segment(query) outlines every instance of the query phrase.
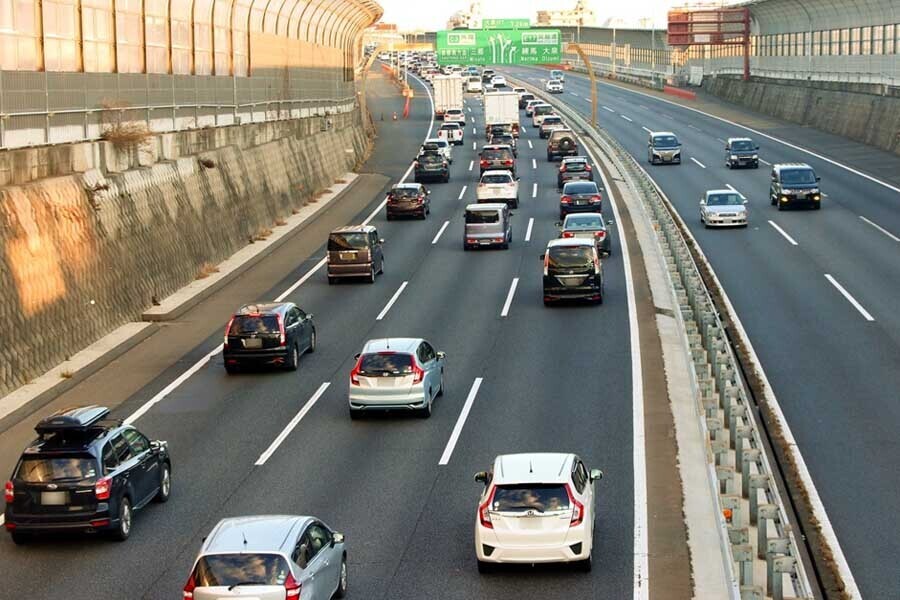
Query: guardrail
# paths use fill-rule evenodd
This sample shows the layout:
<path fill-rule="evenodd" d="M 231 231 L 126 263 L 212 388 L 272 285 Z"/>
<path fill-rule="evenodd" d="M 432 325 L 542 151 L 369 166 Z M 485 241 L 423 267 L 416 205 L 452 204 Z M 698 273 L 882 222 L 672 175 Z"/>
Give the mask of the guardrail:
<path fill-rule="evenodd" d="M 563 107 L 537 89 L 523 82 L 517 83 L 555 106 L 584 135 L 618 172 L 642 203 L 650 219 L 665 260 L 678 308 L 676 316 L 684 336 L 684 349 L 692 369 L 690 375 L 699 428 L 706 441 L 707 471 L 715 505 L 719 511 L 720 539 L 726 577 L 730 584 L 732 600 L 797 599 L 813 597 L 812 587 L 785 504 L 777 484 L 779 478 L 766 451 L 767 445 L 747 385 L 715 304 L 701 272 L 711 275 L 718 294 L 723 295 L 711 267 L 699 251 L 697 260 L 689 247 L 699 248 L 687 227 L 664 193 L 630 154 L 604 130 L 591 128 L 588 122 L 573 110 Z"/>
<path fill-rule="evenodd" d="M 900 87 L 900 79 L 887 73 L 853 72 L 829 72 L 777 69 L 770 69 L 751 67 L 751 76 L 760 78 L 785 79 L 802 81 L 869 84 L 874 85 L 880 85 L 890 88 Z M 699 64 L 694 66 L 703 66 L 705 75 L 743 75 L 743 67 L 718 66 L 708 67 Z M 690 61 L 687 66 L 691 66 Z"/>

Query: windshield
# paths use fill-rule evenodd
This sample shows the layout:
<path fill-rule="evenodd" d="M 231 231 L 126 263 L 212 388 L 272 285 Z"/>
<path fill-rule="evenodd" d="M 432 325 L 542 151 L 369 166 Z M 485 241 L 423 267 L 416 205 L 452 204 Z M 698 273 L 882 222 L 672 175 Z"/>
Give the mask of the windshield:
<path fill-rule="evenodd" d="M 653 143 L 655 147 L 662 148 L 672 148 L 678 146 L 678 139 L 674 136 L 657 136 L 653 138 Z"/>
<path fill-rule="evenodd" d="M 413 364 L 411 355 L 389 352 L 377 353 L 366 354 L 361 357 L 360 362 L 359 373 L 365 375 L 396 375 L 412 373 L 412 368 Z"/>
<path fill-rule="evenodd" d="M 559 246 L 548 249 L 548 265 L 552 267 L 563 268 L 572 268 L 589 266 L 593 266 L 593 256 L 591 248 L 584 246 Z"/>
<path fill-rule="evenodd" d="M 499 212 L 495 210 L 483 211 L 467 210 L 465 214 L 465 223 L 470 224 L 482 224 L 499 223 Z"/>
<path fill-rule="evenodd" d="M 564 223 L 564 229 L 600 229 L 604 227 L 602 219 L 599 215 L 579 215 L 577 216 L 569 216 Z"/>
<path fill-rule="evenodd" d="M 482 152 L 482 158 L 486 160 L 499 160 L 510 159 L 511 155 L 510 151 L 506 149 L 496 148 L 485 148 Z"/>
<path fill-rule="evenodd" d="M 279 333 L 280 330 L 276 316 L 270 315 L 263 316 L 247 315 L 236 315 L 233 320 L 230 328 L 228 334 L 233 336 L 238 335 L 256 333 L 262 333 L 266 334 L 273 333 Z"/>
<path fill-rule="evenodd" d="M 500 485 L 495 488 L 491 509 L 500 512 L 525 512 L 531 510 L 539 512 L 566 510 L 570 509 L 568 494 L 564 486 L 560 484 L 530 484 L 528 485 Z"/>
<path fill-rule="evenodd" d="M 577 183 L 567 183 L 564 187 L 563 194 L 594 194 L 598 193 L 598 189 L 595 183 L 591 182 L 579 182 Z"/>
<path fill-rule="evenodd" d="M 737 194 L 726 194 L 713 194 L 708 197 L 707 202 L 707 206 L 735 206 L 743 204 L 743 199 Z"/>
<path fill-rule="evenodd" d="M 66 481 L 79 482 L 87 480 L 93 481 L 97 477 L 96 464 L 93 458 L 77 457 L 31 458 L 25 457 L 21 462 L 15 478 L 28 483 L 41 483 Z"/>
<path fill-rule="evenodd" d="M 781 171 L 781 181 L 783 185 L 808 184 L 812 184 L 816 183 L 815 173 L 810 169 L 791 169 Z"/>
<path fill-rule="evenodd" d="M 472 83 L 481 83 L 481 78 L 476 76 L 474 77 L 469 77 L 468 81 Z"/>
<path fill-rule="evenodd" d="M 481 183 L 486 184 L 507 184 L 511 183 L 511 175 L 504 173 L 502 174 L 486 174 L 481 178 Z"/>
<path fill-rule="evenodd" d="M 202 587 L 244 585 L 283 585 L 289 572 L 289 568 L 285 559 L 279 555 L 273 554 L 242 553 L 240 554 L 219 554 L 204 556 L 200 558 L 195 569 L 194 582 L 197 586 Z"/>
<path fill-rule="evenodd" d="M 329 237 L 328 246 L 328 251 L 354 250 L 357 249 L 365 249 L 368 245 L 368 233 L 334 233 Z"/>
<path fill-rule="evenodd" d="M 534 114 L 539 116 L 543 115 L 547 115 L 551 113 L 553 109 L 551 105 L 536 105 L 533 109 Z"/>
<path fill-rule="evenodd" d="M 731 147 L 732 151 L 750 151 L 755 150 L 755 146 L 751 141 L 747 140 L 740 140 L 732 142 Z"/>

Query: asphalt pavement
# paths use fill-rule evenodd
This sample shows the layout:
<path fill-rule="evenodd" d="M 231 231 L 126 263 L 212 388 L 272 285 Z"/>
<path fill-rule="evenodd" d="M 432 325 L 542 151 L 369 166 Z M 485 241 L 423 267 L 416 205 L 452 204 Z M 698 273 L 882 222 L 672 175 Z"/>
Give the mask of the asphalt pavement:
<path fill-rule="evenodd" d="M 463 208 L 475 199 L 478 170 L 473 142 L 484 144 L 481 102 L 470 96 L 466 101 L 467 126 L 464 144 L 455 148 L 449 184 L 430 184 L 432 213 L 425 221 L 385 221 L 380 194 L 348 222 L 371 221 L 385 240 L 385 273 L 372 285 L 350 282 L 329 286 L 321 268 L 286 297 L 314 315 L 319 338 L 316 354 L 303 356 L 298 372 L 264 372 L 227 376 L 217 354 L 137 420 L 136 426 L 153 438 L 168 440 L 174 463 L 172 499 L 165 505 L 152 505 L 137 515 L 131 538 L 123 544 L 85 536 L 41 539 L 21 548 L 0 535 L 0 560 L 4 566 L 4 596 L 43 598 L 178 598 L 201 540 L 221 517 L 264 513 L 314 514 L 347 535 L 352 599 L 575 598 L 620 599 L 632 596 L 634 525 L 631 362 L 626 287 L 616 232 L 613 256 L 605 261 L 606 295 L 603 306 L 571 306 L 548 309 L 542 305 L 540 253 L 555 234 L 558 206 L 554 166 L 548 165 L 535 129 L 524 127 L 519 147 L 520 205 L 513 218 L 513 242 L 509 250 L 462 251 Z M 559 567 L 515 568 L 480 577 L 474 565 L 473 530 L 479 487 L 471 476 L 490 466 L 496 454 L 523 451 L 573 451 L 606 474 L 599 484 L 594 571 L 586 574 Z M 428 420 L 398 414 L 352 422 L 347 414 L 347 380 L 354 356 L 368 338 L 421 335 L 447 354 L 446 391 Z M 375 153 L 363 170 L 383 173 L 398 182 L 433 123 L 428 95 L 418 87 L 409 120 L 379 121 Z M 114 409 L 114 416 L 126 418 L 222 341 L 217 331 Z M 323 245 L 296 257 L 296 268 L 262 297 L 276 297 L 316 266 L 324 255 Z M 372 114 L 391 114 L 400 102 L 385 80 L 377 77 L 370 84 Z M 447 445 L 475 379 L 483 379 L 451 453 Z M 13 449 L 25 430 L 4 433 L 4 469 L 15 459 Z M 514 278 L 519 282 L 506 316 L 500 316 Z M 270 446 L 292 421 L 297 424 L 276 447 Z"/>
<path fill-rule="evenodd" d="M 764 132 L 797 146 L 793 148 L 648 94 L 603 82 L 599 87 L 598 122 L 637 159 L 664 190 L 699 241 L 742 320 L 797 441 L 863 597 L 869 598 L 900 598 L 896 559 L 900 552 L 897 467 L 900 456 L 897 428 L 900 423 L 900 317 L 897 300 L 900 289 L 900 194 L 892 182 L 900 160 L 887 172 L 884 152 L 847 142 L 853 162 L 849 165 L 832 136 L 775 123 Z M 747 135 L 756 139 L 765 163 L 807 162 L 817 170 L 825 196 L 821 211 L 796 210 L 779 212 L 768 201 L 770 165 L 763 163 L 758 170 L 729 170 L 724 164 L 724 139 Z M 749 200 L 750 224 L 746 229 L 705 229 L 699 221 L 699 200 L 704 191 L 731 186 Z M 647 130 L 676 132 L 682 143 L 683 164 L 651 166 L 647 163 Z M 561 100 L 589 115 L 590 85 L 585 77 L 569 73 Z M 546 70 L 523 67 L 503 69 L 509 74 L 539 86 L 546 78 Z M 827 149 L 815 144 L 828 137 Z"/>

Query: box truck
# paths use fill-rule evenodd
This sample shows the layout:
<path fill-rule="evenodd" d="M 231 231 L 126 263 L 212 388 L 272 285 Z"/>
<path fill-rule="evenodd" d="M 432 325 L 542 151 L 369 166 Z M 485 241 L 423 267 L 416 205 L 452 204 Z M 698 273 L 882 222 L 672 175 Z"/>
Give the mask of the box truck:
<path fill-rule="evenodd" d="M 436 118 L 442 119 L 445 112 L 450 109 L 463 109 L 463 78 L 458 74 L 451 75 L 436 75 L 433 79 L 433 96 Z"/>
<path fill-rule="evenodd" d="M 484 94 L 485 131 L 489 132 L 492 124 L 511 125 L 514 137 L 519 137 L 519 117 L 518 94 L 513 91 L 499 91 L 490 93 Z"/>

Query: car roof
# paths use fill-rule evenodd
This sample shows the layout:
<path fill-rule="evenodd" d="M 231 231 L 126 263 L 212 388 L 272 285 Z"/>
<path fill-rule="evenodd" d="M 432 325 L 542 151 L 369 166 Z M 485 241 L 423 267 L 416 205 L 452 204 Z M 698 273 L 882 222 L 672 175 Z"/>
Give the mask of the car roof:
<path fill-rule="evenodd" d="M 422 184 L 418 183 L 399 183 L 393 185 L 391 189 L 413 189 L 417 190 L 420 189 Z"/>
<path fill-rule="evenodd" d="M 423 146 L 426 144 L 432 143 L 437 144 L 448 144 L 447 140 L 446 140 L 442 138 L 427 138 L 423 144 Z"/>
<path fill-rule="evenodd" d="M 726 188 L 718 189 L 708 190 L 704 193 L 708 196 L 715 194 L 738 194 L 740 197 L 740 193 L 733 190 Z"/>
<path fill-rule="evenodd" d="M 562 117 L 560 115 L 556 114 L 549 114 L 551 115 L 546 115 L 543 122 L 546 123 L 555 119 L 561 121 L 562 121 Z"/>
<path fill-rule="evenodd" d="M 446 122 L 441 125 L 441 128 L 460 128 L 460 124 L 457 122 Z"/>
<path fill-rule="evenodd" d="M 603 221 L 602 213 L 598 212 L 586 212 L 582 213 L 573 213 L 567 214 L 564 220 L 564 223 L 570 219 L 575 219 L 585 217 L 599 218 Z"/>
<path fill-rule="evenodd" d="M 664 135 L 677 137 L 673 132 L 667 131 L 654 131 L 649 133 L 649 135 L 654 137 L 657 136 L 664 136 Z"/>
<path fill-rule="evenodd" d="M 748 137 L 730 137 L 727 139 L 728 143 L 729 143 L 737 141 L 752 141 L 752 139 Z"/>
<path fill-rule="evenodd" d="M 507 144 L 487 144 L 482 147 L 482 150 L 491 149 L 504 149 L 511 150 L 511 146 Z"/>
<path fill-rule="evenodd" d="M 580 161 L 587 162 L 589 157 L 583 156 L 571 156 L 569 157 L 563 157 L 562 161 L 563 163 L 568 162 L 582 162 Z M 559 131 L 566 131 L 564 130 L 556 130 Z"/>
<path fill-rule="evenodd" d="M 773 169 L 777 170 L 786 169 L 812 169 L 811 165 L 804 163 L 781 163 L 773 165 Z"/>
<path fill-rule="evenodd" d="M 459 112 L 463 112 L 462 109 L 459 109 L 451 108 L 446 110 L 447 113 L 453 112 L 454 113 Z"/>
<path fill-rule="evenodd" d="M 559 238 L 548 241 L 547 248 L 560 247 L 568 247 L 581 246 L 594 247 L 594 241 L 589 239 L 581 238 Z"/>
<path fill-rule="evenodd" d="M 293 552 L 292 541 L 301 530 L 316 519 L 308 516 L 278 515 L 258 515 L 226 518 L 219 521 L 207 538 L 201 549 L 200 554 L 259 552 L 277 552 L 288 553 Z"/>
<path fill-rule="evenodd" d="M 565 182 L 563 188 L 563 192 L 567 187 L 584 186 L 591 186 L 600 189 L 600 186 L 595 181 L 589 180 L 574 180 Z"/>
<path fill-rule="evenodd" d="M 530 483 L 564 483 L 569 480 L 575 455 L 564 453 L 520 453 L 503 455 L 497 457 L 494 464 L 493 479 L 493 484 Z M 594 241 L 588 240 L 581 240 L 592 246 Z"/>
<path fill-rule="evenodd" d="M 555 135 L 557 136 L 569 133 L 574 133 L 572 129 L 568 127 L 565 127 L 561 128 L 557 128 L 552 131 L 551 136 Z M 546 119 L 545 117 L 545 121 L 546 123 Z"/>
<path fill-rule="evenodd" d="M 489 175 L 506 175 L 512 177 L 511 172 L 507 169 L 491 169 L 485 171 L 482 175 L 482 177 Z"/>
<path fill-rule="evenodd" d="M 490 211 L 503 210 L 509 206 L 505 203 L 474 203 L 466 206 L 465 209 L 467 211 L 471 211 L 475 212 L 482 211 Z"/>
<path fill-rule="evenodd" d="M 363 353 L 390 351 L 411 353 L 415 351 L 418 346 L 423 340 L 419 338 L 392 337 L 388 338 L 373 339 L 366 342 L 363 348 Z"/>
<path fill-rule="evenodd" d="M 376 227 L 369 225 L 349 225 L 336 228 L 331 232 L 332 234 L 339 233 L 367 233 L 376 232 Z"/>

